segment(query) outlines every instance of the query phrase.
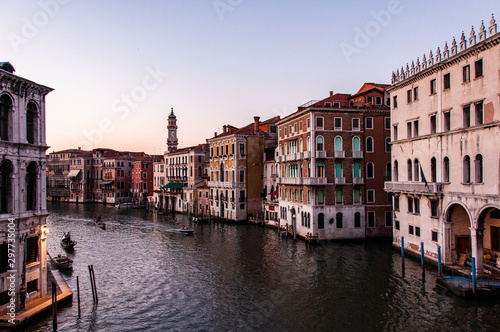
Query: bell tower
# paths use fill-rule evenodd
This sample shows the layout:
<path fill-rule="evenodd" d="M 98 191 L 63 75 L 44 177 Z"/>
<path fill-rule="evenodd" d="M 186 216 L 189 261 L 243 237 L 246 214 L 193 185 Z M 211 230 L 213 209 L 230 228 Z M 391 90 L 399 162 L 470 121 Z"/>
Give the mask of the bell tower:
<path fill-rule="evenodd" d="M 177 121 L 173 111 L 173 107 L 172 106 L 170 115 L 168 117 L 168 127 L 167 125 L 168 133 L 167 143 L 168 151 L 172 152 L 177 150 L 178 141 L 177 136 L 177 127 L 176 123 Z"/>

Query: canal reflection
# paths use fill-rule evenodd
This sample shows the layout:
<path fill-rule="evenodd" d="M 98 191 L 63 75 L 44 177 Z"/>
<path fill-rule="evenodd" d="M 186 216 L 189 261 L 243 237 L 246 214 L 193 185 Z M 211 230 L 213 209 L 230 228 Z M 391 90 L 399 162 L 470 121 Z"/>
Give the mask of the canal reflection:
<path fill-rule="evenodd" d="M 497 330 L 500 322 L 500 301 L 480 302 L 466 302 L 437 287 L 435 268 L 428 266 L 424 280 L 419 262 L 407 259 L 403 274 L 400 255 L 391 249 L 390 242 L 325 243 L 309 247 L 303 241 L 279 240 L 274 230 L 251 225 L 236 225 L 216 224 L 192 225 L 185 215 L 157 215 L 141 210 L 121 209 L 100 205 L 50 204 L 48 252 L 53 256 L 64 252 L 58 243 L 64 232 L 70 231 L 77 244 L 74 252 L 67 255 L 74 260 L 73 271 L 63 275 L 75 293 L 73 304 L 59 312 L 59 331 L 256 331 L 390 331 Z M 99 304 L 93 307 L 88 268 L 91 263 L 94 267 L 99 298 Z M 80 278 L 81 314 L 79 318 L 76 298 L 76 276 Z M 93 226 L 92 218 L 99 215 L 106 223 L 106 231 Z M 184 225 L 195 227 L 194 236 L 184 236 L 177 231 Z M 32 331 L 51 324 L 51 317 L 46 317 L 44 321 L 30 327 Z"/>

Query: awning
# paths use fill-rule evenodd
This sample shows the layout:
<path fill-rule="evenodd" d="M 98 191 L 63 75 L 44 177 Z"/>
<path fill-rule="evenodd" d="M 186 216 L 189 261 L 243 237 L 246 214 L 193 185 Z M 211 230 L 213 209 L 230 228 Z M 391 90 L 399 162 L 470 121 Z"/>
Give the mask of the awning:
<path fill-rule="evenodd" d="M 187 170 L 187 167 L 182 167 L 179 169 L 183 170 Z"/>
<path fill-rule="evenodd" d="M 269 193 L 268 195 L 273 196 L 278 196 L 279 195 L 279 191 L 277 190 L 274 191 Z"/>
<path fill-rule="evenodd" d="M 109 181 L 102 181 L 101 180 L 100 185 L 108 185 L 113 183 L 113 180 Z"/>
<path fill-rule="evenodd" d="M 68 175 L 68 177 L 77 177 L 79 175 L 80 171 L 81 170 L 71 170 Z"/>
<path fill-rule="evenodd" d="M 185 184 L 183 183 L 168 183 L 168 184 L 162 187 L 162 189 L 179 189 L 185 186 Z"/>

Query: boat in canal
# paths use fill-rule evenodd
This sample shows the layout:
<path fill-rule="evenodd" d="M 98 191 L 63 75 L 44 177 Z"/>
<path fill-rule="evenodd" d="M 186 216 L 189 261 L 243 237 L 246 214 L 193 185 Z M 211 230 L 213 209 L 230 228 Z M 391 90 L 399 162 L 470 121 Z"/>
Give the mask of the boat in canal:
<path fill-rule="evenodd" d="M 442 277 L 437 277 L 436 283 L 441 286 L 448 289 L 454 294 L 460 297 L 467 298 L 490 298 L 494 297 L 498 298 L 500 295 L 500 280 L 492 279 L 477 279 L 475 288 L 473 285 L 473 280 L 462 276 L 444 276 Z"/>
<path fill-rule="evenodd" d="M 77 244 L 77 242 L 71 239 L 70 233 L 68 232 L 67 234 L 65 233 L 60 242 L 63 249 L 69 250 L 73 250 L 75 245 Z"/>
<path fill-rule="evenodd" d="M 60 254 L 57 257 L 53 258 L 53 260 L 56 265 L 59 269 L 71 269 L 72 267 L 73 260 L 67 257 Z"/>
<path fill-rule="evenodd" d="M 97 227 L 102 229 L 106 229 L 106 224 L 102 221 L 100 215 L 99 217 L 94 219 L 94 223 L 96 226 Z"/>
<path fill-rule="evenodd" d="M 194 231 L 193 229 L 189 229 L 185 227 L 183 227 L 178 231 L 181 233 L 187 236 L 193 235 Z"/>

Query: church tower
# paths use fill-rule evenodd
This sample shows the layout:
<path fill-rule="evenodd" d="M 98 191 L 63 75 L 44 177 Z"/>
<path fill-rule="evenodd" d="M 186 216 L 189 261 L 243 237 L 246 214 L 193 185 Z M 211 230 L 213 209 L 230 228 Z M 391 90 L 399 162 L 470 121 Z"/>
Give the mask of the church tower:
<path fill-rule="evenodd" d="M 176 116 L 175 116 L 173 111 L 173 107 L 172 106 L 171 111 L 171 112 L 168 118 L 168 127 L 167 125 L 168 133 L 167 143 L 168 151 L 171 152 L 176 151 L 178 143 L 177 134 Z"/>

